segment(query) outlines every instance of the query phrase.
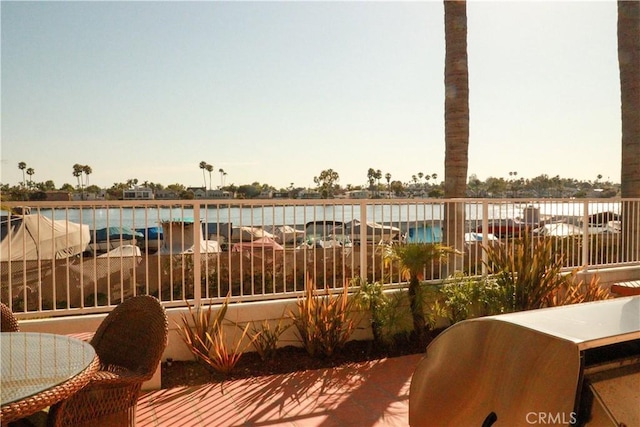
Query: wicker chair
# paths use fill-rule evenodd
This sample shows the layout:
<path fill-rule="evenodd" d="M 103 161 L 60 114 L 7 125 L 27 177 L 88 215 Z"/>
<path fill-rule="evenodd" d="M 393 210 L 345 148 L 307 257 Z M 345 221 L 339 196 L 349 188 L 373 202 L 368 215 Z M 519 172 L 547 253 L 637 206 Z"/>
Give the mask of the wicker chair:
<path fill-rule="evenodd" d="M 101 366 L 100 370 L 85 387 L 68 399 L 53 406 L 50 411 L 48 422 L 49 426 L 134 426 L 137 402 L 143 382 L 150 379 L 156 371 L 167 343 L 168 327 L 167 317 L 164 309 L 156 298 L 149 296 L 136 296 L 125 301 L 116 307 L 102 322 L 91 341 L 100 360 Z"/>
<path fill-rule="evenodd" d="M 0 303 L 1 314 L 0 323 L 0 332 L 19 332 L 19 326 L 18 322 L 13 313 L 11 309 L 3 303 Z"/>

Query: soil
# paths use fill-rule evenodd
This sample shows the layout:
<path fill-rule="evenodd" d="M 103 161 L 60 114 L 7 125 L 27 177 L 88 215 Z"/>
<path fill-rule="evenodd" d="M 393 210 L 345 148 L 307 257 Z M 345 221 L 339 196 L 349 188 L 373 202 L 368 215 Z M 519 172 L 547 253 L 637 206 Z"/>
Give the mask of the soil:
<path fill-rule="evenodd" d="M 425 346 L 417 346 L 415 340 L 405 338 L 397 340 L 391 345 L 384 346 L 374 345 L 374 341 L 349 341 L 346 346 L 329 358 L 317 356 L 310 356 L 303 348 L 288 346 L 277 349 L 274 357 L 264 362 L 256 352 L 244 353 L 231 373 L 226 376 L 213 371 L 204 365 L 195 361 L 181 361 L 163 362 L 162 371 L 162 388 L 169 388 L 183 386 L 191 386 L 257 376 L 288 373 L 300 371 L 335 367 L 345 364 L 420 353 L 425 352 Z M 432 340 L 439 331 L 431 331 L 428 341 Z"/>

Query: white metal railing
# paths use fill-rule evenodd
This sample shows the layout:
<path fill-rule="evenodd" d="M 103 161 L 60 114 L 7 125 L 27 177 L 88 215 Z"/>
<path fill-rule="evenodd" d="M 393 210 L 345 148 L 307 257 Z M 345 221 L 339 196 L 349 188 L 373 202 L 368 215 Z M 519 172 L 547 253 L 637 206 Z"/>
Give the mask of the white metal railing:
<path fill-rule="evenodd" d="M 545 199 L 540 200 L 470 199 L 451 200 L 433 199 L 378 199 L 356 200 L 333 199 L 329 200 L 239 200 L 68 202 L 29 202 L 30 222 L 19 216 L 3 216 L 0 255 L 2 301 L 26 316 L 59 315 L 105 311 L 127 296 L 141 293 L 155 295 L 167 305 L 183 305 L 185 300 L 221 302 L 228 294 L 232 301 L 243 301 L 288 298 L 300 295 L 308 280 L 321 288 L 340 288 L 356 275 L 394 287 L 404 281 L 398 264 L 385 264 L 382 253 L 385 244 L 436 243 L 445 240 L 444 207 L 455 203 L 461 209 L 450 209 L 453 215 L 465 216 L 452 222 L 453 234 L 464 237 L 463 253 L 448 270 L 479 276 L 485 272 L 485 248 L 491 245 L 512 245 L 513 240 L 526 232 L 551 238 L 557 255 L 564 257 L 566 268 L 613 266 L 640 262 L 640 200 L 601 199 L 593 200 Z M 434 263 L 425 269 L 424 279 L 443 279 L 442 267 Z M 25 203 L 6 203 L 11 208 Z"/>

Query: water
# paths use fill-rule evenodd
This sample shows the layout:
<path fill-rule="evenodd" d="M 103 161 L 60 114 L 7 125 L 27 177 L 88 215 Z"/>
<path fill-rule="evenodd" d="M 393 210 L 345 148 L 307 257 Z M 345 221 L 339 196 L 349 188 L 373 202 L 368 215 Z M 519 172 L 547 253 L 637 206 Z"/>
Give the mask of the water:
<path fill-rule="evenodd" d="M 243 207 L 211 207 L 200 210 L 201 221 L 207 223 L 231 223 L 235 225 L 251 226 L 288 225 L 303 228 L 306 223 L 312 221 L 327 220 L 347 222 L 356 219 L 361 220 L 361 205 L 314 205 L 310 206 L 265 206 Z M 194 220 L 193 208 L 138 208 L 124 207 L 122 208 L 109 208 L 57 209 L 53 211 L 44 208 L 40 213 L 51 218 L 86 224 L 93 229 L 97 229 L 114 226 L 118 227 L 143 228 L 157 226 L 163 221 L 174 220 Z M 424 205 L 382 205 L 368 206 L 366 212 L 367 222 L 398 222 L 432 220 L 439 220 L 442 216 L 442 209 L 440 205 Z"/>
<path fill-rule="evenodd" d="M 287 206 L 283 205 L 234 207 L 211 206 L 200 210 L 201 221 L 207 223 L 231 223 L 235 226 L 255 226 L 288 225 L 304 228 L 304 224 L 310 221 L 328 220 L 347 222 L 354 219 L 361 220 L 361 205 L 352 203 L 341 205 L 323 205 Z M 92 229 L 99 229 L 107 227 L 117 227 L 144 228 L 158 226 L 161 222 L 175 219 L 194 220 L 193 208 L 173 207 L 133 207 L 111 208 L 99 208 L 48 209 L 43 209 L 38 212 L 51 218 L 86 224 Z M 555 201 L 529 204 L 507 203 L 489 203 L 487 207 L 488 219 L 501 218 L 524 219 L 523 210 L 528 206 L 539 209 L 540 217 L 563 216 L 582 217 L 586 205 L 588 214 L 606 211 L 619 212 L 619 202 L 559 202 Z M 443 205 L 439 203 L 421 203 L 367 205 L 366 210 L 366 222 L 391 223 L 403 223 L 417 221 L 439 221 L 443 219 Z M 466 218 L 470 221 L 482 221 L 483 204 L 479 202 L 466 204 Z"/>

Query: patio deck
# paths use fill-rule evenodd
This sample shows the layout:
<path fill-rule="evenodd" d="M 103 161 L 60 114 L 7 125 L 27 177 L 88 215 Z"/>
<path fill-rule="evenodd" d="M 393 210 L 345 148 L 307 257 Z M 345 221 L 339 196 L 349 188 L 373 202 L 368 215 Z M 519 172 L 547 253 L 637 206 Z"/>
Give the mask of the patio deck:
<path fill-rule="evenodd" d="M 352 364 L 332 369 L 325 369 L 236 380 L 218 384 L 158 390 L 144 394 L 138 402 L 137 425 L 141 427 L 154 426 L 186 427 L 191 426 L 311 426 L 334 427 L 355 426 L 359 427 L 408 426 L 408 402 L 411 377 L 416 366 L 423 354 L 405 356 Z"/>

